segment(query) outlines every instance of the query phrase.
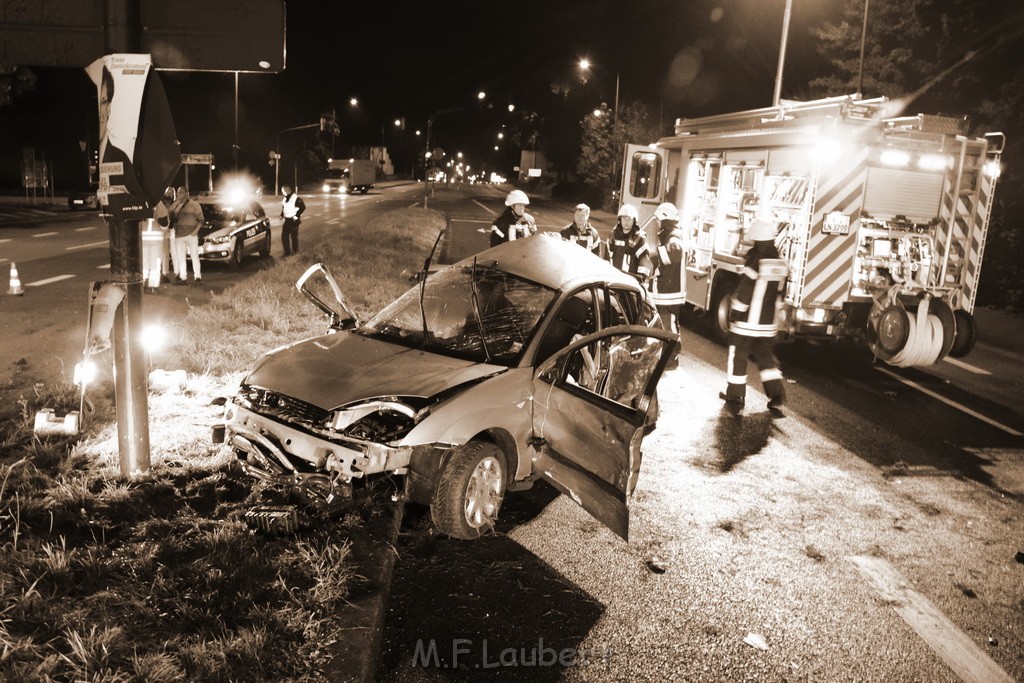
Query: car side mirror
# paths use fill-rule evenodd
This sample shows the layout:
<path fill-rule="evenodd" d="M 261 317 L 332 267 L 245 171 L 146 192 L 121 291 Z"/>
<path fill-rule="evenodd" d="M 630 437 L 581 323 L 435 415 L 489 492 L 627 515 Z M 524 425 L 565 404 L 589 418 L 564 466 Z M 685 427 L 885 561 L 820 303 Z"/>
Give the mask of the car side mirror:
<path fill-rule="evenodd" d="M 335 279 L 329 270 L 321 263 L 315 263 L 308 268 L 296 282 L 296 289 L 329 317 L 329 325 L 332 330 L 344 330 L 357 328 L 360 323 L 357 316 L 348 306 Z M 318 292 L 324 292 L 326 286 L 333 296 L 334 300 L 333 304 L 327 302 Z"/>

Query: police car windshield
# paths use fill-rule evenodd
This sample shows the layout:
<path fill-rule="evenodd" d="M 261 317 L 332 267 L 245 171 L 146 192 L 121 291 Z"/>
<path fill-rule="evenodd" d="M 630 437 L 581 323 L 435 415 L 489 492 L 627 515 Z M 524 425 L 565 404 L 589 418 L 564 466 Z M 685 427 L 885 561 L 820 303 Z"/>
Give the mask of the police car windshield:
<path fill-rule="evenodd" d="M 358 333 L 442 354 L 485 363 L 489 352 L 491 363 L 510 365 L 516 361 L 532 335 L 546 309 L 557 295 L 556 290 L 517 277 L 499 269 L 477 266 L 475 283 L 479 316 L 473 302 L 473 271 L 471 267 L 445 269 L 429 277 L 424 286 L 423 303 L 427 332 L 425 337 L 419 285 L 412 288 L 360 328 Z"/>
<path fill-rule="evenodd" d="M 204 203 L 202 206 L 204 217 L 206 221 L 214 224 L 236 224 L 242 222 L 245 211 L 244 207 L 230 206 L 213 203 Z"/>

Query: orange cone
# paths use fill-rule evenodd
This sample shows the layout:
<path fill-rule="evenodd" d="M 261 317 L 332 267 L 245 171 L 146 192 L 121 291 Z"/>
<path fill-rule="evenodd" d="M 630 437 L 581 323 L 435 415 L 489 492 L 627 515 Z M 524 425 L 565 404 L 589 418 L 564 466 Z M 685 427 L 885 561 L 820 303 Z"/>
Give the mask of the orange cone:
<path fill-rule="evenodd" d="M 8 295 L 23 295 L 25 290 L 21 283 L 15 263 L 12 261 L 10 271 L 10 278 L 9 282 Z"/>

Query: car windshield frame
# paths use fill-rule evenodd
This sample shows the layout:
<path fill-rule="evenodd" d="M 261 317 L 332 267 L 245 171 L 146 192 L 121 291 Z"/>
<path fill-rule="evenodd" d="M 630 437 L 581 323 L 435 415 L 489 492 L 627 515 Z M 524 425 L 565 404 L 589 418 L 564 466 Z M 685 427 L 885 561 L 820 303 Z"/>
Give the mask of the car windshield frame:
<path fill-rule="evenodd" d="M 245 216 L 250 212 L 251 206 L 243 204 L 229 206 L 219 202 L 200 202 L 205 221 L 213 225 L 225 226 L 236 225 L 240 225 L 245 222 Z"/>
<path fill-rule="evenodd" d="M 420 285 L 414 286 L 355 331 L 361 335 L 464 360 L 510 366 L 518 363 L 549 309 L 559 295 L 558 290 L 513 274 L 491 265 L 477 264 L 444 268 L 426 279 L 422 293 L 427 332 L 424 336 L 424 317 L 420 307 Z M 473 301 L 474 284 L 477 291 L 477 303 Z"/>

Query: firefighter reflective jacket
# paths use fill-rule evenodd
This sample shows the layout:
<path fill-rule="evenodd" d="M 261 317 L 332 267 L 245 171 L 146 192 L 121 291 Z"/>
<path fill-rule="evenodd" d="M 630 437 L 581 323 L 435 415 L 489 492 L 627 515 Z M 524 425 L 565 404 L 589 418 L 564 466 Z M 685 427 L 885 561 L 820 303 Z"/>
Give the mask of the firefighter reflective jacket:
<path fill-rule="evenodd" d="M 574 242 L 596 255 L 603 257 L 604 246 L 599 233 L 588 221 L 581 229 L 574 221 L 559 232 L 563 239 Z"/>
<path fill-rule="evenodd" d="M 644 279 L 651 275 L 652 265 L 648 246 L 643 232 L 634 226 L 630 232 L 625 231 L 621 225 L 617 223 L 609 240 L 609 254 L 611 262 L 615 267 L 622 271 Z"/>
<path fill-rule="evenodd" d="M 788 273 L 787 263 L 780 258 L 773 241 L 757 241 L 748 253 L 742 273 L 742 278 L 734 293 L 731 308 L 730 330 L 737 334 L 750 337 L 773 337 L 777 332 L 777 307 Z"/>
<path fill-rule="evenodd" d="M 658 243 L 655 261 L 657 266 L 655 290 L 651 293 L 655 304 L 663 306 L 681 304 L 685 303 L 685 297 L 682 287 L 683 283 L 684 251 L 683 232 L 677 227 L 676 221 L 664 220 L 658 235 Z"/>
<path fill-rule="evenodd" d="M 505 211 L 496 218 L 490 229 L 490 246 L 496 246 L 505 242 L 530 236 L 535 233 L 537 229 L 534 218 L 529 213 L 524 213 L 521 217 L 516 215 L 512 207 L 508 207 Z"/>

